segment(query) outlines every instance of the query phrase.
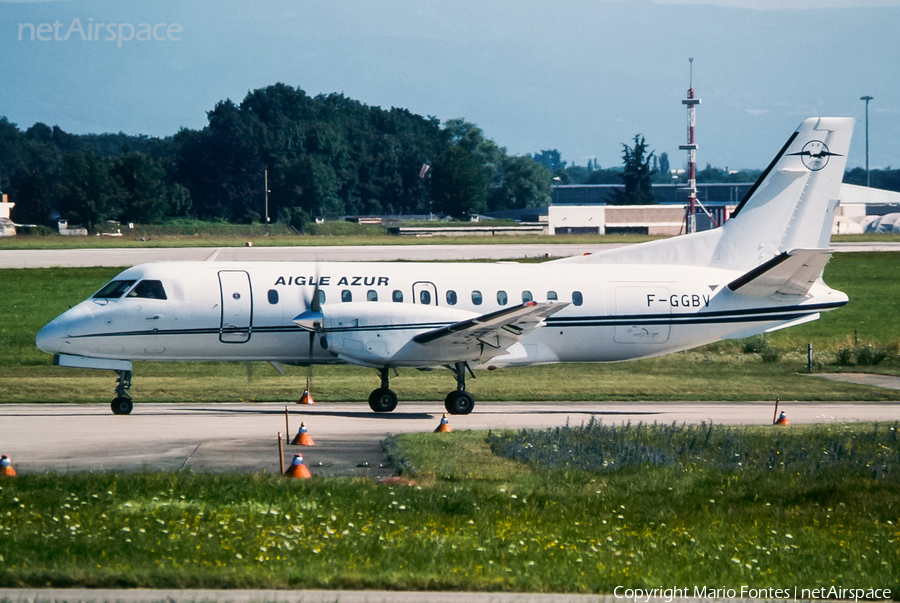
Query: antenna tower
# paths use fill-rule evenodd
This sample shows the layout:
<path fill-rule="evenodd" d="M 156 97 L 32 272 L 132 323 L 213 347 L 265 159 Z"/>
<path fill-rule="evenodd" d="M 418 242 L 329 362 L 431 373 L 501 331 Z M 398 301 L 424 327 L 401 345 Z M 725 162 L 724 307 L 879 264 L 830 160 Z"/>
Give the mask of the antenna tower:
<path fill-rule="evenodd" d="M 690 68 L 690 86 L 687 99 L 682 100 L 682 104 L 687 106 L 687 136 L 688 140 L 686 145 L 680 145 L 679 149 L 688 151 L 688 180 L 687 184 L 688 198 L 688 206 L 686 210 L 686 233 L 696 232 L 697 187 L 696 182 L 696 151 L 698 147 L 695 138 L 695 107 L 701 103 L 700 98 L 695 98 L 692 80 L 692 70 L 693 58 L 689 58 Z"/>

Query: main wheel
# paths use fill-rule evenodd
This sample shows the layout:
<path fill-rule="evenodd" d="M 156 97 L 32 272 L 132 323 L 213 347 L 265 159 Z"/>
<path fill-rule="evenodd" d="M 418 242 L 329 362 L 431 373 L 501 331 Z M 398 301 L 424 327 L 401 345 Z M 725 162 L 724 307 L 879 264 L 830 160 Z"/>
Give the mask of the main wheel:
<path fill-rule="evenodd" d="M 474 397 L 468 392 L 464 390 L 462 391 L 453 391 L 448 394 L 445 399 L 445 408 L 448 413 L 456 415 L 465 415 L 471 413 L 474 407 Z"/>
<path fill-rule="evenodd" d="M 398 398 L 395 392 L 387 388 L 379 388 L 371 392 L 368 401 L 371 410 L 377 413 L 381 413 L 392 412 L 396 407 L 398 403 Z"/>
<path fill-rule="evenodd" d="M 131 413 L 133 409 L 133 403 L 130 398 L 123 396 L 119 396 L 111 402 L 111 409 L 114 414 L 121 415 L 127 415 Z"/>

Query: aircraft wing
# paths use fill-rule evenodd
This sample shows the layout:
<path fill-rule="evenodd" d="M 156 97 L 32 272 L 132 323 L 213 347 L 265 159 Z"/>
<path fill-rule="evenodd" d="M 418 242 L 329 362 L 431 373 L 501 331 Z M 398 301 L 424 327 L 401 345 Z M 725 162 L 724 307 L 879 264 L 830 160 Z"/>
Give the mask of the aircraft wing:
<path fill-rule="evenodd" d="M 445 349 L 456 347 L 468 347 L 478 342 L 499 352 L 508 348 L 542 325 L 545 319 L 568 306 L 569 302 L 527 302 L 522 304 L 458 322 L 445 327 L 422 333 L 413 337 L 413 341 L 424 346 L 439 346 Z"/>
<path fill-rule="evenodd" d="M 754 296 L 805 296 L 820 276 L 832 253 L 831 249 L 796 249 L 791 251 L 782 253 L 728 284 L 728 288 L 735 293 Z"/>

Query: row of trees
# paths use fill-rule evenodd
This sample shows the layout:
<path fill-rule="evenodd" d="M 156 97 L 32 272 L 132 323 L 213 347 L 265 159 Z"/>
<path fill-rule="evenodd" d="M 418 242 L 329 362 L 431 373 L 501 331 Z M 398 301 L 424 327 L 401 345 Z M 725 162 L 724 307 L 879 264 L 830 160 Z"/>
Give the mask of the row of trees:
<path fill-rule="evenodd" d="M 478 212 L 546 205 L 550 200 L 551 173 L 527 157 L 512 156 L 483 134 L 482 129 L 460 118 L 441 123 L 435 118 L 416 115 L 404 109 L 371 107 L 338 94 L 309 96 L 302 90 L 279 84 L 250 92 L 239 105 L 227 99 L 208 112 L 208 125 L 200 131 L 185 129 L 166 139 L 113 135 L 75 136 L 39 123 L 22 132 L 5 118 L 0 118 L 0 188 L 16 201 L 15 217 L 17 222 L 43 224 L 59 216 L 92 228 L 108 219 L 148 223 L 173 215 L 249 222 L 263 219 L 264 173 L 268 172 L 270 217 L 281 215 L 300 227 L 309 216 L 335 217 L 347 214 L 403 214 L 432 212 L 463 218 Z"/>
<path fill-rule="evenodd" d="M 545 150 L 530 156 L 513 156 L 465 119 L 440 120 L 396 108 L 371 107 L 338 94 L 308 96 L 303 90 L 279 84 L 250 92 L 240 104 L 222 100 L 208 114 L 208 125 L 200 130 L 184 129 L 165 139 L 119 134 L 75 135 L 38 123 L 24 131 L 0 116 L 0 188 L 16 202 L 14 217 L 18 223 L 48 224 L 59 216 L 92 229 L 108 219 L 151 224 L 167 217 L 217 218 L 235 222 L 261 221 L 264 205 L 264 173 L 268 174 L 270 218 L 283 217 L 299 228 L 312 216 L 335 217 L 347 214 L 437 214 L 465 218 L 474 213 L 548 205 L 553 183 L 624 184 L 626 189 L 616 198 L 618 203 L 653 203 L 652 182 L 672 182 L 665 152 L 658 157 L 639 134 L 631 146 L 622 144 L 623 166 L 602 170 L 594 159 L 585 168 L 566 164 L 558 150 Z M 730 173 L 709 167 L 698 172 L 698 181 L 753 181 L 757 173 Z M 873 172 L 873 186 L 900 190 L 899 172 Z M 854 169 L 847 177 L 860 180 Z"/>

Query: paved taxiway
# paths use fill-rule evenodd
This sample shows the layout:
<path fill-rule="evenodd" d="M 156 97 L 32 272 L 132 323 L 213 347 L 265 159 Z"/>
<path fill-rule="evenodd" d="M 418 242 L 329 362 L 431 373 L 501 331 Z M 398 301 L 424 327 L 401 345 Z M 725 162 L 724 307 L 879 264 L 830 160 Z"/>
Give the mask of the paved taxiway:
<path fill-rule="evenodd" d="M 132 416 L 112 416 L 107 404 L 0 404 L 0 442 L 20 473 L 102 470 L 128 471 L 188 469 L 203 472 L 278 472 L 277 432 L 285 433 L 285 405 L 268 403 L 218 403 L 142 404 L 138 401 Z M 441 402 L 405 402 L 390 414 L 373 414 L 365 403 L 321 403 L 311 406 L 289 405 L 290 437 L 294 436 L 304 420 L 317 445 L 313 447 L 285 446 L 286 459 L 300 452 L 314 474 L 383 477 L 393 474 L 386 466 L 380 442 L 390 433 L 431 432 L 438 424 L 443 411 Z M 542 428 L 583 423 L 593 416 L 606 423 L 671 422 L 766 425 L 773 420 L 774 404 L 769 402 L 727 403 L 514 403 L 479 403 L 471 415 L 449 417 L 454 430 Z M 847 403 L 791 402 L 780 405 L 794 424 L 822 422 L 895 421 L 900 417 L 900 403 Z"/>
<path fill-rule="evenodd" d="M 439 244 L 354 246 L 288 247 L 233 247 L 219 248 L 197 247 L 175 248 L 134 248 L 39 250 L 0 250 L 0 268 L 96 267 L 126 267 L 148 262 L 171 261 L 202 261 L 215 254 L 215 261 L 397 261 L 476 260 L 480 259 L 495 260 L 544 257 L 567 257 L 623 246 L 619 244 L 578 245 L 557 243 L 558 239 L 548 238 L 547 244 L 499 244 L 443 245 Z M 881 243 L 832 243 L 837 252 L 884 251 L 900 251 L 900 242 Z"/>

